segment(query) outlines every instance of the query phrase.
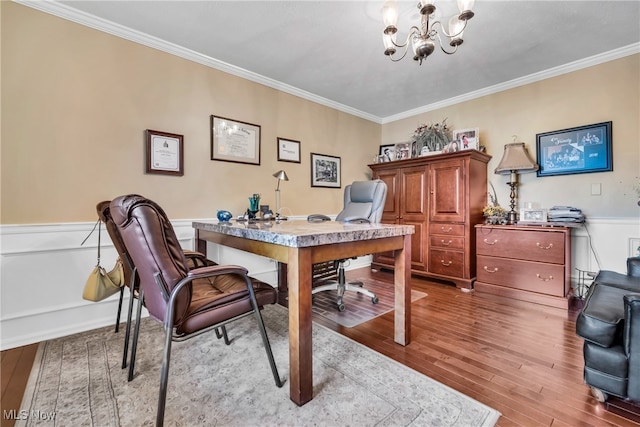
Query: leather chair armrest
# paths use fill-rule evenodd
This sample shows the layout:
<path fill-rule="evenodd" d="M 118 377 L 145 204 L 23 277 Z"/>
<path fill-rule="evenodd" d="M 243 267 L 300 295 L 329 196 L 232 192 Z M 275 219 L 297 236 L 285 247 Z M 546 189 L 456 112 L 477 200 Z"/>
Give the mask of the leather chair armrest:
<path fill-rule="evenodd" d="M 631 257 L 627 259 L 627 275 L 640 278 L 640 257 Z"/>
<path fill-rule="evenodd" d="M 625 351 L 629 360 L 628 381 L 628 388 L 627 397 L 636 402 L 640 402 L 640 294 L 630 294 L 624 296 L 625 314 L 625 325 L 623 334 Z"/>

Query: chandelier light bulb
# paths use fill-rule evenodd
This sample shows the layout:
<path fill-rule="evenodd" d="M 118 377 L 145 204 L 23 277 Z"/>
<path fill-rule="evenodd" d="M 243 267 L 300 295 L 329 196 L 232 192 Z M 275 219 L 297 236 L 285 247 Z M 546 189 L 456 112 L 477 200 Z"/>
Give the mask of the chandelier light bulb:
<path fill-rule="evenodd" d="M 460 20 L 458 16 L 455 15 L 450 18 L 449 23 L 449 33 L 451 37 L 450 46 L 457 46 L 463 43 L 463 39 L 462 38 L 465 27 L 465 21 Z"/>
<path fill-rule="evenodd" d="M 397 6 L 395 0 L 387 0 L 384 4 L 382 11 L 383 15 L 383 20 L 385 27 L 385 34 L 394 34 L 397 30 L 396 26 L 398 17 L 398 13 Z"/>

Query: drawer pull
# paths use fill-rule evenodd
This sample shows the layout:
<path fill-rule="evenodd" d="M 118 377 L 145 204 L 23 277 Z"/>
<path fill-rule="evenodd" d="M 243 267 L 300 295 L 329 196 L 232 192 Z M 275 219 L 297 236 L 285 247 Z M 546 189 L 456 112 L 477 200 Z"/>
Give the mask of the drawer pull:
<path fill-rule="evenodd" d="M 453 240 L 450 240 L 446 242 L 443 240 L 441 240 L 441 244 L 445 246 L 447 246 L 451 245 L 452 241 Z"/>
<path fill-rule="evenodd" d="M 536 277 L 542 281 L 546 282 L 552 280 L 553 280 L 553 276 L 550 275 L 548 278 L 544 278 L 539 275 L 541 274 L 536 274 Z"/>
<path fill-rule="evenodd" d="M 547 246 L 543 246 L 540 242 L 536 243 L 536 246 L 539 248 L 547 250 L 553 248 L 553 243 L 549 243 Z"/>
<path fill-rule="evenodd" d="M 450 261 L 446 262 L 445 260 L 441 260 L 441 264 L 446 267 L 447 267 L 452 265 L 452 261 Z"/>
<path fill-rule="evenodd" d="M 485 244 L 491 245 L 495 245 L 498 241 L 497 239 L 492 241 L 493 242 L 488 241 L 486 238 L 483 240 Z"/>
<path fill-rule="evenodd" d="M 486 272 L 490 273 L 494 273 L 498 272 L 499 269 L 497 267 L 492 269 L 491 269 L 486 266 L 483 267 L 483 268 Z"/>
<path fill-rule="evenodd" d="M 448 233 L 452 231 L 452 227 L 450 227 L 447 229 L 446 230 L 444 226 L 441 226 L 441 231 L 445 233 Z"/>

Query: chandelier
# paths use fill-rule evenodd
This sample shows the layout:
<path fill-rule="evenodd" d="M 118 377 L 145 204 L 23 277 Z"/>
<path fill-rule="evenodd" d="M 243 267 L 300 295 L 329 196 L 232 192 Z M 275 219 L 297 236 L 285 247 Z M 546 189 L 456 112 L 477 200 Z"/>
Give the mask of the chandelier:
<path fill-rule="evenodd" d="M 467 25 L 467 21 L 474 16 L 473 7 L 475 0 L 456 0 L 461 14 L 452 16 L 449 20 L 449 33 L 445 30 L 444 25 L 438 20 L 430 22 L 436 9 L 433 0 L 419 0 L 417 7 L 420 11 L 421 17 L 421 29 L 416 26 L 411 27 L 404 43 L 396 43 L 397 29 L 396 25 L 398 16 L 396 0 L 386 0 L 382 11 L 385 28 L 383 34 L 383 40 L 385 49 L 384 53 L 394 62 L 399 61 L 404 58 L 407 53 L 409 44 L 411 44 L 415 60 L 421 65 L 423 60 L 427 58 L 435 49 L 435 42 L 436 38 L 443 52 L 450 55 L 456 52 L 459 45 L 463 43 L 462 35 Z M 448 50 L 444 47 L 440 32 L 448 38 L 448 44 L 454 49 Z M 396 53 L 396 48 L 405 49 L 400 58 L 392 56 Z M 440 33 L 436 28 L 439 27 Z"/>

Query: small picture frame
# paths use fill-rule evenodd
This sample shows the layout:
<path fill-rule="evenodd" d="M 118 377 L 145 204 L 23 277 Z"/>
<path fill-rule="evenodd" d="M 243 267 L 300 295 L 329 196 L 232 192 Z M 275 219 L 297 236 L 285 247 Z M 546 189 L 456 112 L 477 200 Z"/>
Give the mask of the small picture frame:
<path fill-rule="evenodd" d="M 465 129 L 460 129 L 452 131 L 452 143 L 451 141 L 450 146 L 455 142 L 458 149 L 450 151 L 457 151 L 470 149 L 474 149 L 478 150 L 480 145 L 479 134 L 479 128 L 469 128 Z"/>
<path fill-rule="evenodd" d="M 523 222 L 544 223 L 548 222 L 547 209 L 520 209 L 520 216 L 519 221 Z"/>
<path fill-rule="evenodd" d="M 379 150 L 379 155 L 380 163 L 385 162 L 389 162 L 395 160 L 395 144 L 386 144 L 384 145 L 380 145 Z"/>
<path fill-rule="evenodd" d="M 395 144 L 395 160 L 399 160 L 410 159 L 412 156 L 412 144 L 409 142 L 402 142 L 404 143 L 399 143 Z"/>
<path fill-rule="evenodd" d="M 212 115 L 210 127 L 211 129 L 211 160 L 215 160 L 249 164 L 260 165 L 261 126 Z"/>
<path fill-rule="evenodd" d="M 601 123 L 536 134 L 537 150 L 537 161 L 540 167 L 537 173 L 538 177 L 573 174 L 612 171 L 612 121 Z"/>
<path fill-rule="evenodd" d="M 311 187 L 341 188 L 341 158 L 323 154 L 311 153 Z"/>
<path fill-rule="evenodd" d="M 640 257 L 640 238 L 629 238 L 629 257 Z"/>
<path fill-rule="evenodd" d="M 300 145 L 300 141 L 293 140 L 285 138 L 278 137 L 277 140 L 278 147 L 277 150 L 277 160 L 279 161 L 297 163 L 301 163 Z"/>
<path fill-rule="evenodd" d="M 146 152 L 145 173 L 150 174 L 159 174 L 180 176 L 184 176 L 184 160 L 183 135 L 176 134 L 147 129 L 146 132 Z"/>

